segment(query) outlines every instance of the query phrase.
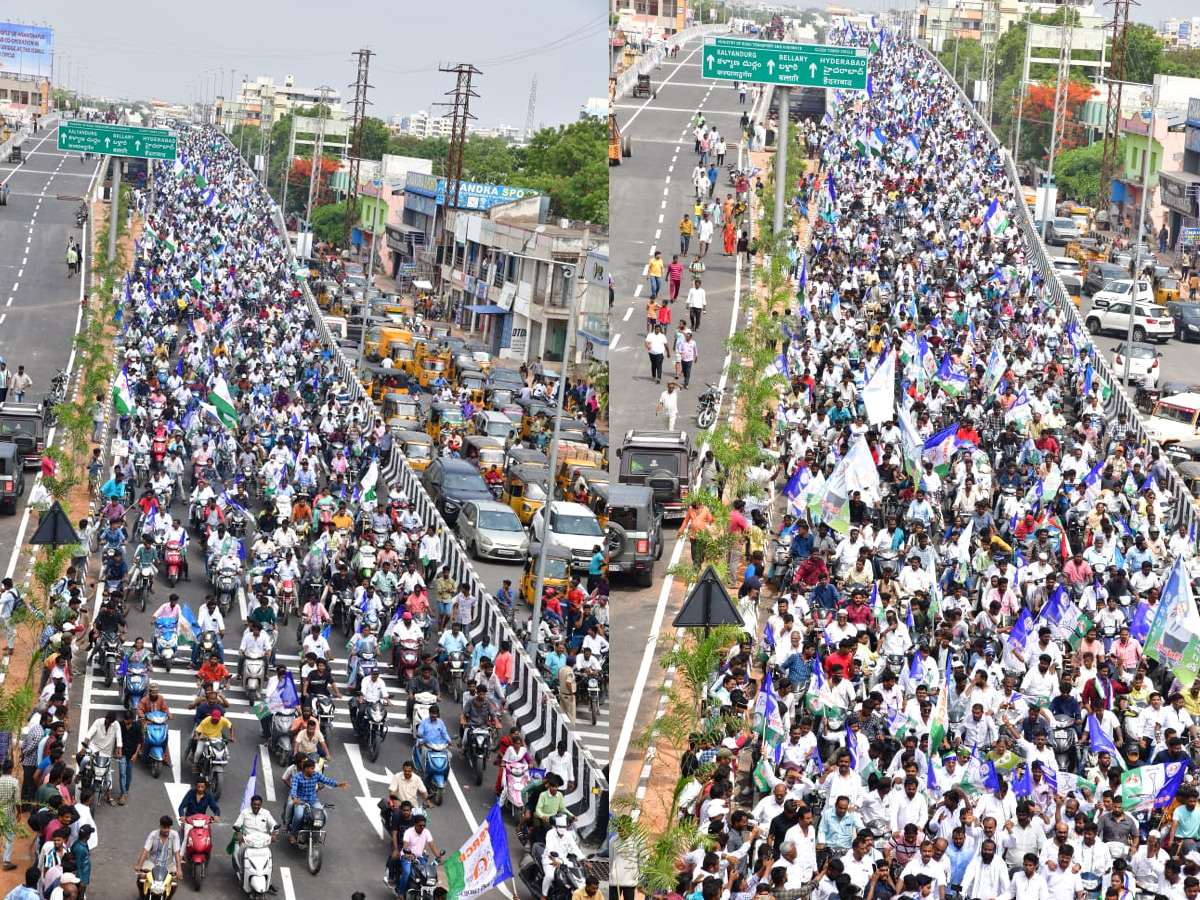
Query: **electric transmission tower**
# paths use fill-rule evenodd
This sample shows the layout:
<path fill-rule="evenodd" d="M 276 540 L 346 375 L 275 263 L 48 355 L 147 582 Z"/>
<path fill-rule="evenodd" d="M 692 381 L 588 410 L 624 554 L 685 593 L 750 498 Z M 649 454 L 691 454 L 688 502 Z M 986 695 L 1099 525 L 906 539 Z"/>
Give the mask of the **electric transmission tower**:
<path fill-rule="evenodd" d="M 360 169 L 365 131 L 366 107 L 371 104 L 367 97 L 367 91 L 373 86 L 368 83 L 369 64 L 373 51 L 363 48 L 354 54 L 358 62 L 356 82 L 349 86 L 355 89 L 351 125 L 351 149 L 349 159 L 348 181 L 343 232 L 343 247 L 349 246 L 352 230 L 357 217 L 357 207 Z M 371 252 L 376 252 L 373 246 Z"/>
<path fill-rule="evenodd" d="M 984 94 L 980 107 L 980 115 L 989 126 L 992 124 L 992 114 L 995 77 L 995 60 L 1000 28 L 1000 15 L 999 0 L 987 0 L 984 6 L 981 32 L 982 66 L 980 81 Z"/>
<path fill-rule="evenodd" d="M 1119 165 L 1117 156 L 1122 95 L 1126 72 L 1127 33 L 1131 6 L 1141 5 L 1135 0 L 1106 0 L 1104 6 L 1112 8 L 1113 14 L 1108 25 L 1111 31 L 1111 47 L 1109 52 L 1108 91 L 1103 142 L 1101 176 L 1101 188 L 1104 207 L 1106 211 L 1110 202 L 1112 182 Z"/>
<path fill-rule="evenodd" d="M 323 144 L 327 110 L 328 97 L 333 91 L 332 87 L 323 85 L 317 89 L 320 94 L 320 100 L 318 108 L 318 121 L 312 157 L 312 164 L 306 210 L 306 221 L 311 224 L 311 217 L 314 201 L 319 195 L 323 153 Z"/>
<path fill-rule="evenodd" d="M 446 191 L 443 223 L 448 221 L 451 210 L 457 211 L 468 125 L 475 117 L 469 111 L 469 100 L 479 96 L 472 88 L 472 77 L 482 73 L 472 65 L 461 63 L 452 67 L 439 67 L 439 72 L 452 73 L 457 77 L 454 90 L 445 93 L 454 99 L 450 102 L 441 102 L 436 105 L 450 108 L 452 121 L 446 173 Z M 449 228 L 443 227 L 441 238 L 443 262 L 447 260 L 448 252 L 454 247 L 454 234 Z M 442 270 L 439 264 L 437 271 L 440 283 Z"/>
<path fill-rule="evenodd" d="M 529 97 L 525 130 L 525 137 L 527 141 L 534 133 L 538 77 L 536 73 L 533 77 Z"/>

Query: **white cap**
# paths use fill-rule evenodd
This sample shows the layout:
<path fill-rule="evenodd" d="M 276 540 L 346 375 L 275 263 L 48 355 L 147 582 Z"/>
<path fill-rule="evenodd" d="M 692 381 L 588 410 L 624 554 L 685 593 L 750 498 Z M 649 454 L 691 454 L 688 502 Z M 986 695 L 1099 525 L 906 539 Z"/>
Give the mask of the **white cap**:
<path fill-rule="evenodd" d="M 707 814 L 708 818 L 713 818 L 724 815 L 728 812 L 728 805 L 722 800 L 718 800 L 710 803 L 707 808 Z"/>

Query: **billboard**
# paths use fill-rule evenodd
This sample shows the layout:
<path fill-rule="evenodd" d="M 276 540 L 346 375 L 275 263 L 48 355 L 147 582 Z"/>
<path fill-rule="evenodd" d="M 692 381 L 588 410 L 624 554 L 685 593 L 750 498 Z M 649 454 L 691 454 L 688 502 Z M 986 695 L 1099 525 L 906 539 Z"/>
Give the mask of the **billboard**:
<path fill-rule="evenodd" d="M 52 28 L 12 23 L 0 23 L 0 74 L 11 75 L 39 75 L 50 76 L 52 65 Z"/>
<path fill-rule="evenodd" d="M 458 209 L 483 211 L 497 205 L 541 193 L 530 189 L 462 181 L 459 184 Z M 422 196 L 433 198 L 438 206 L 446 205 L 446 179 L 431 174 L 409 171 L 406 177 L 406 190 Z"/>

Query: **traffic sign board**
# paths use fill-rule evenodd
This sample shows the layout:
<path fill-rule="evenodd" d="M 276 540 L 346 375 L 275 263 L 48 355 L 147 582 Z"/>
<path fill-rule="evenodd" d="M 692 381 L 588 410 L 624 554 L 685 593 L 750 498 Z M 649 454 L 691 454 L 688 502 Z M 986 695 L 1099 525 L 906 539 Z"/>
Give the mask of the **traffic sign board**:
<path fill-rule="evenodd" d="M 60 123 L 58 133 L 58 150 L 72 152 L 91 152 L 124 157 L 135 157 L 162 160 L 174 160 L 177 155 L 177 139 L 175 134 L 167 130 L 71 120 Z"/>
<path fill-rule="evenodd" d="M 869 51 L 865 48 L 797 44 L 769 41 L 722 38 L 710 38 L 705 41 L 702 72 L 705 77 L 715 79 L 769 83 L 784 86 L 799 86 L 856 90 L 866 90 Z"/>

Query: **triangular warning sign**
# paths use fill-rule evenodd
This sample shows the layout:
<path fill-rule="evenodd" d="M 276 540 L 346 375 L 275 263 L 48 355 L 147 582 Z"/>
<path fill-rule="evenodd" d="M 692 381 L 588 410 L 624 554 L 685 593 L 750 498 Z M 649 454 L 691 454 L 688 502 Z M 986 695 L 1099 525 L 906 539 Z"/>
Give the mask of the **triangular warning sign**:
<path fill-rule="evenodd" d="M 672 623 L 673 627 L 712 627 L 724 625 L 733 625 L 742 626 L 744 622 L 728 591 L 710 564 L 692 589 Z"/>
<path fill-rule="evenodd" d="M 40 545 L 46 544 L 53 545 L 68 545 L 80 543 L 80 539 L 62 508 L 56 500 L 46 512 L 42 514 L 40 522 L 33 537 L 29 540 L 29 544 Z"/>

